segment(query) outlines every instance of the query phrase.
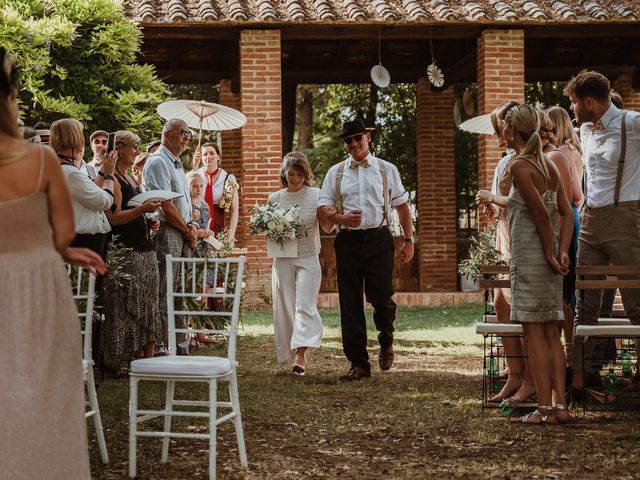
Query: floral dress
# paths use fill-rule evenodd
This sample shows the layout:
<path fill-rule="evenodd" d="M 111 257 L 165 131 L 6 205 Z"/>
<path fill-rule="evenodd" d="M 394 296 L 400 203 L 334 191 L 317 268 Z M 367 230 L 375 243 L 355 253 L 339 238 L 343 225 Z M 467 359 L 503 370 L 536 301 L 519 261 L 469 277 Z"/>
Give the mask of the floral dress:
<path fill-rule="evenodd" d="M 198 229 L 206 230 L 209 228 L 210 216 L 209 208 L 206 202 L 201 201 L 199 206 L 192 202 L 192 212 L 198 212 L 197 219 L 194 219 L 198 225 Z M 211 245 L 202 239 L 198 239 L 196 250 L 201 259 L 212 256 Z M 207 274 L 207 284 L 212 287 L 215 280 L 214 272 L 210 270 Z"/>

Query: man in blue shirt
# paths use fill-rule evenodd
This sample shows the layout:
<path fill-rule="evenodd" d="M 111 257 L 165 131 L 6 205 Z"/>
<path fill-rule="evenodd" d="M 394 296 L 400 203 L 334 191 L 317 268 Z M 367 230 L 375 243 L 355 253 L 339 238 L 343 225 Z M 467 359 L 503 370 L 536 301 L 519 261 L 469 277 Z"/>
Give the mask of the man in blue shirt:
<path fill-rule="evenodd" d="M 158 150 L 149 157 L 143 169 L 143 183 L 146 191 L 155 190 L 167 190 L 182 194 L 180 197 L 162 202 L 159 218 L 160 226 L 154 238 L 157 254 L 160 278 L 159 293 L 159 306 L 163 327 L 165 344 L 167 344 L 168 334 L 166 293 L 166 255 L 177 257 L 191 257 L 197 241 L 196 232 L 197 226 L 192 221 L 191 205 L 188 184 L 183 166 L 179 157 L 187 148 L 191 137 L 191 133 L 186 123 L 178 119 L 170 119 L 165 123 L 162 133 L 162 143 Z M 182 334 L 178 336 L 179 342 L 178 353 L 188 353 L 188 339 Z M 176 328 L 183 328 L 184 318 L 177 317 Z M 179 276 L 180 271 L 174 271 L 174 277 Z"/>

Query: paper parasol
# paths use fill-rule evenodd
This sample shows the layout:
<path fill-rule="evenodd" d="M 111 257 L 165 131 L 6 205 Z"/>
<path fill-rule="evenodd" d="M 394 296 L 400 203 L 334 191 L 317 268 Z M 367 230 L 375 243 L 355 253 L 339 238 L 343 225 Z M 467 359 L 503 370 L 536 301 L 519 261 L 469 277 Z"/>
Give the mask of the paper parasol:
<path fill-rule="evenodd" d="M 199 131 L 199 136 L 198 145 L 200 145 L 202 136 L 202 130 L 213 131 L 217 131 L 230 130 L 242 127 L 247 121 L 247 117 L 238 110 L 218 104 L 204 101 L 188 100 L 176 100 L 162 103 L 157 108 L 157 113 L 166 120 L 173 119 L 179 119 L 185 121 L 189 128 L 197 128 Z"/>

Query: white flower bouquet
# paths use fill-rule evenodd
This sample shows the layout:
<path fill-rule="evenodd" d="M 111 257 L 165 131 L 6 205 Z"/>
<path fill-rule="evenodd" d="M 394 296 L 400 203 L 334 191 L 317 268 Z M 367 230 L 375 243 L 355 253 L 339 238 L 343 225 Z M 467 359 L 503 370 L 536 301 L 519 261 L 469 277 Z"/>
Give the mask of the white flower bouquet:
<path fill-rule="evenodd" d="M 288 208 L 283 208 L 275 204 L 268 204 L 264 205 L 257 205 L 250 211 L 251 215 L 249 224 L 250 234 L 255 235 L 265 234 L 267 238 L 277 243 L 282 247 L 288 241 L 307 236 L 308 234 L 306 227 L 299 219 L 300 213 L 299 207 L 295 205 Z"/>

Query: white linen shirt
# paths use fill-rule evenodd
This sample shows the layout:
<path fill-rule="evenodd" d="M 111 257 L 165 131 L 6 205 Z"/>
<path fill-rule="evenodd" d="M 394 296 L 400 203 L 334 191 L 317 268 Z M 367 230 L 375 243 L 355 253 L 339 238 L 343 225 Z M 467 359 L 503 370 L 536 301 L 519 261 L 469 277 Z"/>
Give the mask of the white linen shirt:
<path fill-rule="evenodd" d="M 342 206 L 343 213 L 360 210 L 362 214 L 362 220 L 360 226 L 352 229 L 369 229 L 379 227 L 383 219 L 384 207 L 383 184 L 382 176 L 378 163 L 378 158 L 369 153 L 366 158 L 371 166 L 365 167 L 350 168 L 349 165 L 352 159 L 351 154 L 347 159 L 341 182 Z M 395 207 L 407 202 L 409 197 L 403 186 L 397 167 L 389 162 L 382 160 L 387 171 L 390 207 Z M 336 206 L 336 176 L 338 168 L 344 162 L 341 162 L 332 166 L 325 176 L 319 199 L 319 206 Z"/>
<path fill-rule="evenodd" d="M 184 221 L 188 224 L 192 222 L 192 210 L 187 179 L 180 159 L 174 155 L 162 144 L 147 160 L 143 169 L 143 179 L 144 191 L 161 190 L 166 190 L 182 194 L 182 196 L 172 200 Z M 159 221 L 166 221 L 166 218 L 160 209 L 159 214 Z"/>
<path fill-rule="evenodd" d="M 75 226 L 75 230 L 77 234 L 88 234 L 107 233 L 112 230 L 104 211 L 112 206 L 114 200 L 113 196 L 99 187 L 90 179 L 85 170 L 80 169 L 72 165 L 62 164 L 62 170 L 71 195 L 74 214 Z"/>
<path fill-rule="evenodd" d="M 604 128 L 592 131 L 588 126 L 581 128 L 583 153 L 587 183 L 587 204 L 595 208 L 613 204 L 621 143 L 621 120 L 623 111 L 611 104 L 608 110 L 602 115 L 600 122 Z M 627 144 L 623 174 L 621 180 L 619 202 L 640 200 L 640 113 L 628 111 L 626 118 L 627 136 Z"/>

